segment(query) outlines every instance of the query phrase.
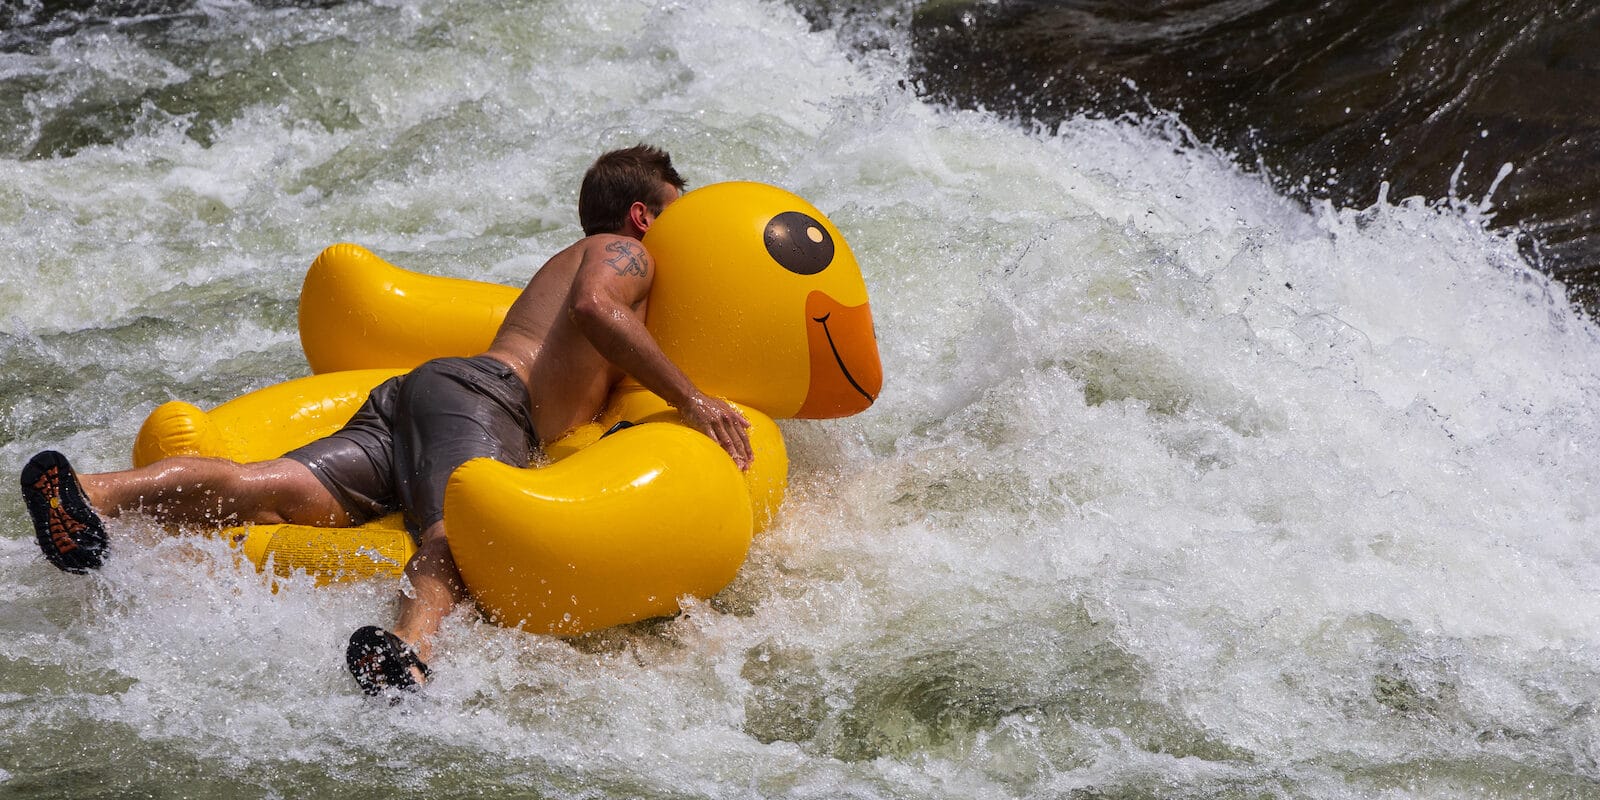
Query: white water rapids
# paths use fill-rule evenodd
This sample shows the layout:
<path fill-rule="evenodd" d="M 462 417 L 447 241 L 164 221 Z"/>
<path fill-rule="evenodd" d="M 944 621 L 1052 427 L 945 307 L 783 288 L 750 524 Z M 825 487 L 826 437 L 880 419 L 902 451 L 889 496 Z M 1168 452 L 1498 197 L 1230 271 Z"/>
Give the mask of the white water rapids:
<path fill-rule="evenodd" d="M 794 463 L 787 506 L 730 589 L 679 617 L 566 641 L 491 627 L 464 610 L 447 621 L 429 690 L 393 710 L 361 697 L 341 663 L 349 631 L 392 614 L 392 584 L 271 586 L 213 539 L 168 536 L 144 519 L 114 522 L 115 558 L 95 576 L 60 575 L 41 559 L 16 492 L 0 499 L 0 796 L 15 797 L 1039 798 L 1600 796 L 1600 544 L 1600 335 L 1484 221 L 1487 200 L 1384 200 L 1364 210 L 1305 209 L 1187 136 L 1179 122 L 1076 119 L 1048 132 L 926 104 L 904 80 L 906 53 L 889 25 L 881 49 L 855 51 L 784 5 L 756 0 L 605 4 L 436 0 L 276 9 L 209 1 L 173 18 L 127 18 L 0 56 L 0 371 L 0 464 L 57 447 L 87 470 L 123 468 L 142 417 L 170 397 L 208 405 L 305 372 L 292 318 L 303 269 L 325 244 L 353 240 L 408 268 L 520 285 L 549 254 L 577 237 L 576 182 L 596 153 L 643 140 L 666 146 L 693 185 L 744 178 L 785 186 L 827 212 L 853 246 L 868 281 L 887 379 L 878 404 L 850 420 L 783 424 Z"/>

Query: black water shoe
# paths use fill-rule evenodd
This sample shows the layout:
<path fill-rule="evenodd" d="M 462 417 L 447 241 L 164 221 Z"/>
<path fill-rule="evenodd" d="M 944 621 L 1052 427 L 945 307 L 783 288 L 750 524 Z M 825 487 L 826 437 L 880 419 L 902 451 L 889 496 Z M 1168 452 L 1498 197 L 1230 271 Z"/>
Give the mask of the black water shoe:
<path fill-rule="evenodd" d="M 37 541 L 47 560 L 63 571 L 81 574 L 103 565 L 107 548 L 107 537 L 101 520 L 88 503 L 78 479 L 66 457 L 56 451 L 44 451 L 35 455 L 24 467 L 21 474 L 21 489 L 35 528 Z"/>
<path fill-rule="evenodd" d="M 418 658 L 415 651 L 396 635 L 377 626 L 369 626 L 358 629 L 350 638 L 346 655 L 348 668 L 364 692 L 369 695 L 380 695 L 388 688 L 415 691 L 421 686 L 413 670 L 426 679 L 432 670 Z"/>

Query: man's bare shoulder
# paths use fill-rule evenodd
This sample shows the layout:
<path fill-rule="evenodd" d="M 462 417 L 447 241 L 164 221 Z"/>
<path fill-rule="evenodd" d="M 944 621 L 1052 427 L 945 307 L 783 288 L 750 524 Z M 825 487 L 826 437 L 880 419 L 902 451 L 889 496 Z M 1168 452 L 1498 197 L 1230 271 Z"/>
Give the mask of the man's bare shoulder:
<path fill-rule="evenodd" d="M 649 277 L 653 267 L 653 261 L 641 242 L 634 238 L 618 234 L 596 234 L 579 241 L 574 247 L 581 247 L 584 261 L 602 265 L 620 277 Z"/>
<path fill-rule="evenodd" d="M 569 277 L 587 263 L 604 264 L 624 253 L 643 258 L 646 270 L 651 264 L 647 253 L 637 240 L 617 234 L 594 234 L 578 240 L 548 258 L 535 274 L 563 274 Z"/>

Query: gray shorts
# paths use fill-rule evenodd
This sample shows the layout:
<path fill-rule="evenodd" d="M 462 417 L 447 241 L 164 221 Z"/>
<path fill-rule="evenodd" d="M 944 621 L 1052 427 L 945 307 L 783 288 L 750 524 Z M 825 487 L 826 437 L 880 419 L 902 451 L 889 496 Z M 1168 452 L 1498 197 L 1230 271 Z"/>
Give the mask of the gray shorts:
<path fill-rule="evenodd" d="M 284 455 L 308 467 L 358 524 L 397 509 L 404 511 L 407 526 L 414 538 L 443 518 L 444 488 L 452 471 L 468 460 L 486 456 L 517 467 L 528 467 L 537 447 L 529 416 L 530 400 L 525 385 L 510 367 L 488 356 L 436 359 L 376 387 L 350 421 L 339 431 Z"/>

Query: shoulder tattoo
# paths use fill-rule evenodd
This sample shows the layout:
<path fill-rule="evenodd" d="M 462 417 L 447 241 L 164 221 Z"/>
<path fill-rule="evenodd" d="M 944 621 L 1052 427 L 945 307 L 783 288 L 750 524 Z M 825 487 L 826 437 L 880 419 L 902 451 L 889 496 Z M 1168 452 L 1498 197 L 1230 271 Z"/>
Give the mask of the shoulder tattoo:
<path fill-rule="evenodd" d="M 644 277 L 647 273 L 647 256 L 644 249 L 640 244 L 630 241 L 614 241 L 605 245 L 604 249 L 608 254 L 605 263 L 621 276 Z"/>

